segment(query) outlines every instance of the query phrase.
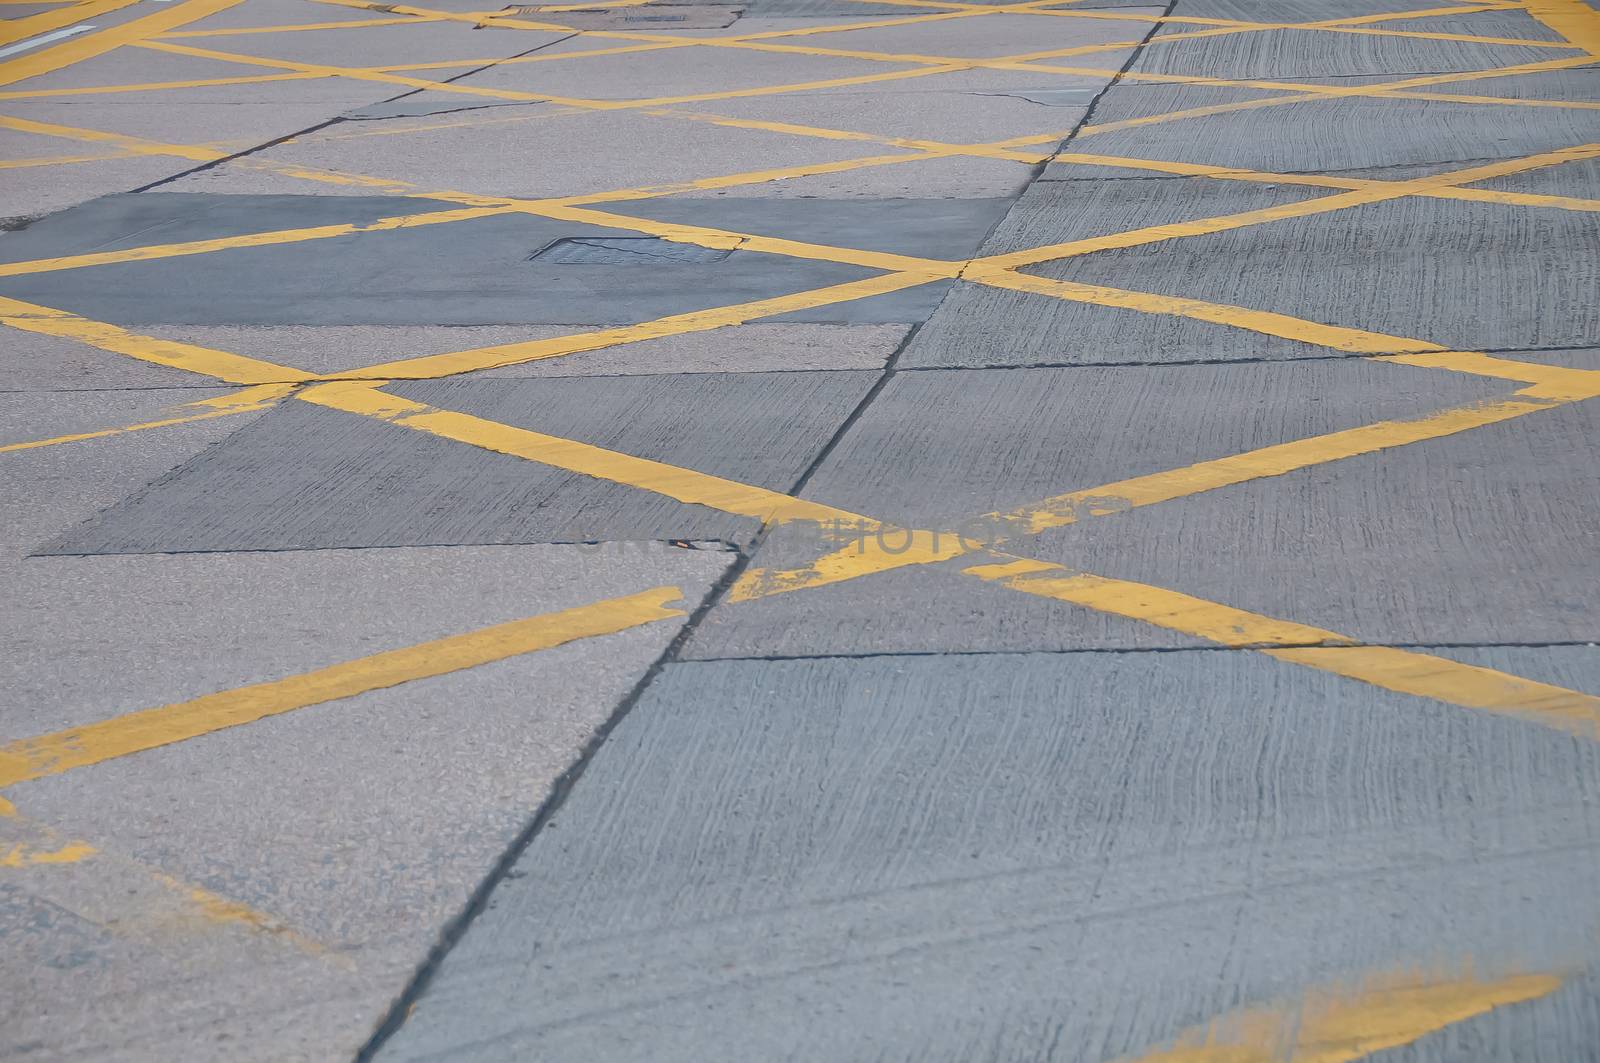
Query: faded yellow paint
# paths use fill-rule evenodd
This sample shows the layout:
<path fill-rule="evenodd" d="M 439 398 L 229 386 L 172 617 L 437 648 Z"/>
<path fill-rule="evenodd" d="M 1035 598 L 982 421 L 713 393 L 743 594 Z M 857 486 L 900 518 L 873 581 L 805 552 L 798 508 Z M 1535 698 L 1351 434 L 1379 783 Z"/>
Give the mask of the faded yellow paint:
<path fill-rule="evenodd" d="M 242 0 L 182 0 L 152 14 L 0 61 L 0 85 L 8 85 L 27 78 L 43 75 L 103 54 L 153 35 L 173 30 L 189 23 L 235 6 Z"/>
<path fill-rule="evenodd" d="M 485 369 L 508 366 L 663 337 L 717 329 L 779 314 L 902 290 L 940 279 L 931 275 L 895 273 L 789 295 L 675 315 L 636 324 L 559 337 L 490 346 L 437 355 L 409 358 L 326 375 L 327 379 L 356 380 L 430 379 Z"/>
<path fill-rule="evenodd" d="M 1531 16 L 1557 33 L 1574 46 L 1582 49 L 1592 56 L 1600 56 L 1600 12 L 1583 0 L 1523 0 L 1522 6 Z"/>
<path fill-rule="evenodd" d="M 230 383 L 255 384 L 302 382 L 314 379 L 314 374 L 238 354 L 137 334 L 112 324 L 90 320 L 72 313 L 0 296 L 0 323 L 20 330 L 69 339 L 152 363 L 210 376 Z"/>
<path fill-rule="evenodd" d="M 1560 989 L 1563 979 L 1557 974 L 1537 973 L 1486 979 L 1466 976 L 1440 980 L 1408 979 L 1374 979 L 1361 989 L 1312 989 L 1294 1003 L 1248 1009 L 1182 1032 L 1171 1045 L 1127 1059 L 1123 1063 L 1353 1063 L 1379 1051 L 1411 1044 L 1427 1035 L 1499 1008 L 1540 998 Z"/>
<path fill-rule="evenodd" d="M 57 8 L 21 18 L 0 21 L 0 45 L 21 41 L 98 17 L 131 5 L 139 0 L 89 0 L 62 8 Z"/>
<path fill-rule="evenodd" d="M 198 161 L 214 161 L 227 157 L 224 152 L 198 145 L 186 145 L 168 144 L 120 134 L 60 125 L 9 116 L 0 115 L 0 127 L 26 133 L 112 145 L 131 155 L 173 156 Z"/>
<path fill-rule="evenodd" d="M 81 842 L 71 842 L 54 849 L 42 849 L 24 844 L 14 844 L 0 855 L 0 868 L 19 868 L 77 863 L 94 855 L 97 849 Z"/>
<path fill-rule="evenodd" d="M 1269 617 L 1159 587 L 1069 570 L 1061 565 L 1019 558 L 1007 562 L 974 565 L 964 573 L 1014 590 L 1125 617 L 1234 648 L 1256 649 L 1273 657 L 1396 691 L 1460 706 L 1523 719 L 1592 740 L 1600 740 L 1600 697 L 1425 653 L 1386 647 L 1365 646 L 1346 636 L 1328 630 Z"/>
<path fill-rule="evenodd" d="M 424 678 L 434 677 L 591 637 L 610 634 L 659 620 L 685 615 L 670 603 L 682 597 L 679 587 L 664 586 L 633 594 L 392 650 L 300 674 L 123 715 L 116 718 L 0 746 L 0 788 L 50 776 L 249 723 L 271 716 Z"/>
<path fill-rule="evenodd" d="M 148 430 L 181 425 L 267 409 L 293 390 L 294 384 L 263 385 L 230 395 L 189 404 L 189 408 L 202 407 L 204 412 L 186 414 L 107 429 L 71 434 L 24 442 L 0 445 L 0 453 L 37 449 L 67 443 L 84 441 Z"/>

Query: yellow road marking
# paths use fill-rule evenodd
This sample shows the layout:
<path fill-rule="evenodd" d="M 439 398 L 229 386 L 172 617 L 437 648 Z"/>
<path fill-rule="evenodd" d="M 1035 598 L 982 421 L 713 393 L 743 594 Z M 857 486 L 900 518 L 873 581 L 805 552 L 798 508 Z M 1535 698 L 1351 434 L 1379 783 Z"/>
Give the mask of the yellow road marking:
<path fill-rule="evenodd" d="M 191 403 L 189 407 L 207 407 L 203 412 L 132 424 L 115 428 L 72 434 L 0 446 L 0 453 L 36 449 L 62 444 L 115 436 L 135 432 L 187 424 L 244 413 L 265 410 L 292 391 L 294 385 L 282 384 L 278 385 L 262 385 L 228 396 Z"/>
<path fill-rule="evenodd" d="M 1314 989 L 1290 1004 L 1250 1008 L 1185 1031 L 1170 1045 L 1123 1061 L 1129 1063 L 1352 1063 L 1380 1051 L 1414 1043 L 1427 1035 L 1493 1010 L 1546 996 L 1560 988 L 1564 980 L 1556 974 L 1538 973 L 1487 979 L 1469 976 L 1448 980 L 1372 979 L 1364 989 Z"/>
<path fill-rule="evenodd" d="M 408 15 L 403 17 L 253 27 L 179 31 L 158 35 L 162 40 L 265 34 L 274 34 L 352 28 L 366 28 L 397 25 L 422 24 L 437 22 L 443 19 L 439 16 Z"/>
<path fill-rule="evenodd" d="M 291 711 L 413 681 L 438 676 L 583 639 L 615 633 L 658 620 L 684 616 L 683 610 L 670 604 L 684 595 L 678 587 L 664 586 L 633 594 L 392 650 L 283 679 L 238 688 L 0 746 L 0 788 L 10 786 L 190 739 Z"/>
<path fill-rule="evenodd" d="M 23 40 L 112 12 L 132 4 L 139 0 L 92 0 L 65 8 L 57 8 L 22 18 L 0 21 L 0 45 Z"/>
<path fill-rule="evenodd" d="M 990 512 L 964 523 L 961 530 L 941 533 L 959 548 L 942 552 L 937 560 L 994 547 L 1018 537 L 1031 536 L 1085 519 L 1104 517 L 1255 480 L 1279 476 L 1307 468 L 1455 434 L 1600 395 L 1600 371 L 1584 379 L 1587 394 L 1554 396 L 1532 387 L 1507 400 L 1475 402 L 1405 420 L 1383 421 L 1279 444 L 1061 494 L 1004 511 Z M 730 591 L 730 601 L 744 601 L 851 580 L 929 562 L 890 551 L 869 537 L 834 550 L 808 565 L 787 570 L 752 568 L 745 572 Z"/>
<path fill-rule="evenodd" d="M 253 75 L 180 81 L 145 83 L 122 85 L 8 91 L 0 93 L 0 100 L 26 99 L 65 96 L 116 94 L 146 91 L 157 91 L 219 86 L 227 86 L 285 81 L 322 79 L 323 74 L 296 72 L 261 75 Z"/>
<path fill-rule="evenodd" d="M 0 854 L 0 867 L 11 868 L 77 863 L 95 854 L 97 849 L 82 842 L 70 842 L 55 849 L 45 849 L 25 844 L 14 844 Z"/>
<path fill-rule="evenodd" d="M 1497 714 L 1513 716 L 1592 740 L 1600 740 L 1600 698 L 1418 651 L 1366 645 L 1332 631 L 1269 617 L 1159 587 L 1073 571 L 1056 564 L 1019 558 L 1005 563 L 972 565 L 964 573 L 1017 591 L 1111 613 L 1234 648 L 1256 649 L 1274 658 L 1337 674 L 1387 689 Z"/>
<path fill-rule="evenodd" d="M 1305 625 L 1282 621 L 1155 587 L 1072 572 L 1063 567 L 990 550 L 1003 563 L 968 567 L 964 573 L 1019 591 L 1073 602 L 1239 648 L 1256 648 L 1287 661 L 1332 672 L 1389 689 L 1482 710 L 1513 715 L 1600 740 L 1600 698 L 1496 671 L 1406 650 L 1363 646 L 1344 636 Z M 297 396 L 306 401 L 573 472 L 768 523 L 842 521 L 864 531 L 880 527 L 879 522 L 837 508 L 704 473 L 442 409 L 384 393 L 370 385 L 335 383 L 306 389 Z M 924 550 L 942 559 L 965 552 L 952 535 L 913 531 L 906 534 L 908 553 L 917 558 Z"/>
<path fill-rule="evenodd" d="M 896 273 L 798 293 L 665 317 L 637 324 L 551 338 L 498 345 L 436 355 L 408 358 L 326 375 L 326 379 L 353 380 L 428 379 L 519 364 L 657 338 L 711 330 L 783 313 L 889 293 L 940 279 L 936 276 Z"/>
<path fill-rule="evenodd" d="M 0 127 L 26 133 L 90 142 L 110 144 L 131 155 L 173 156 L 199 161 L 215 161 L 226 157 L 225 153 L 197 145 L 166 144 L 120 134 L 65 126 L 8 116 L 0 115 Z"/>
<path fill-rule="evenodd" d="M 69 312 L 0 297 L 0 324 L 30 332 L 70 339 L 152 363 L 210 376 L 230 383 L 261 384 L 300 382 L 315 379 L 313 374 L 238 354 L 140 335 L 107 323 L 90 320 Z"/>
<path fill-rule="evenodd" d="M 1524 0 L 1523 6 L 1528 14 L 1564 38 L 1574 46 L 1583 49 L 1592 56 L 1600 56 L 1600 12 L 1582 0 Z"/>
<path fill-rule="evenodd" d="M 347 223 L 247 234 L 236 236 L 184 242 L 13 263 L 0 263 L 0 277 L 68 270 L 107 264 L 154 260 L 226 250 L 269 246 L 458 222 L 507 213 L 510 208 L 469 208 L 465 209 L 417 213 L 387 218 L 364 224 Z"/>
<path fill-rule="evenodd" d="M 157 12 L 89 34 L 72 38 L 53 46 L 24 54 L 0 63 L 0 85 L 8 85 L 27 78 L 49 73 L 138 41 L 148 36 L 169 31 L 234 6 L 242 0 L 184 0 Z"/>
<path fill-rule="evenodd" d="M 1088 238 L 975 260 L 963 273 L 964 278 L 978 280 L 989 271 L 1008 270 L 1102 250 L 1128 248 L 1183 237 L 1210 234 L 1293 217 L 1302 217 L 1397 199 L 1419 192 L 1459 185 L 1600 156 L 1600 144 L 1587 144 L 1510 160 L 1401 181 L 1229 215 L 1161 225 L 1099 237 Z"/>

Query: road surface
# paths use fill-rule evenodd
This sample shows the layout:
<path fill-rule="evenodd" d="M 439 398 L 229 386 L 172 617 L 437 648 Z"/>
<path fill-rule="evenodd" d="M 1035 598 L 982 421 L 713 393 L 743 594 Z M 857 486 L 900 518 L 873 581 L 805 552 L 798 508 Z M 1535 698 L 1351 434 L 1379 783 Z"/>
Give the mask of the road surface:
<path fill-rule="evenodd" d="M 0 998 L 3 1059 L 1140 1062 L 1600 1060 L 1600 127 L 1600 10 L 1585 0 L 671 0 L 489 7 L 469 0 L 0 0 Z"/>

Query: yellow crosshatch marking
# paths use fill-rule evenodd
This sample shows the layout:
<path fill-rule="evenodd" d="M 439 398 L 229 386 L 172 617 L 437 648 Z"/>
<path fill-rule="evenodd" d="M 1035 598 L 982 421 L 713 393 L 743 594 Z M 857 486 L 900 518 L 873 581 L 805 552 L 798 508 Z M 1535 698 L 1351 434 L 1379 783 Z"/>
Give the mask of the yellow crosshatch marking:
<path fill-rule="evenodd" d="M 233 158 L 247 144 L 175 142 L 47 120 L 62 110 L 0 115 L 0 130 L 95 146 L 75 153 L 4 161 L 0 169 L 29 170 L 164 157 L 395 197 L 387 218 L 105 249 L 0 264 L 0 279 L 72 272 L 94 285 L 106 267 L 244 253 L 315 241 L 384 240 L 383 233 L 519 214 L 724 250 L 859 267 L 870 277 L 612 327 L 417 356 L 398 351 L 380 361 L 321 374 L 295 366 L 290 350 L 266 359 L 142 333 L 60 307 L 0 296 L 0 325 L 77 342 L 240 388 L 139 421 L 0 444 L 0 455 L 122 437 L 298 403 L 609 482 L 773 526 L 802 521 L 851 529 L 857 537 L 793 570 L 746 568 L 720 601 L 731 607 L 922 565 L 949 577 L 1086 608 L 1463 709 L 1499 714 L 1600 742 L 1600 696 L 1414 649 L 1368 644 L 1322 627 L 1011 553 L 1020 541 L 1055 528 L 1495 425 L 1540 425 L 1538 414 L 1600 397 L 1600 374 L 1251 307 L 1040 276 L 1027 271 L 1050 262 L 1368 207 L 1409 197 L 1490 205 L 1523 217 L 1600 211 L 1600 199 L 1481 187 L 1485 181 L 1600 159 L 1600 143 L 1578 143 L 1517 159 L 1440 166 L 1424 176 L 1274 172 L 1061 148 L 1063 141 L 1273 107 L 1313 113 L 1318 104 L 1361 97 L 1378 107 L 1487 108 L 1567 111 L 1575 122 L 1600 108 L 1600 99 L 1550 99 L 1479 87 L 1593 68 L 1600 51 L 1600 12 L 1583 0 L 1484 0 L 1297 23 L 1085 8 L 1067 0 L 982 5 L 948 0 L 855 0 L 906 9 L 902 17 L 863 16 L 751 34 L 584 28 L 577 15 L 642 5 L 648 0 L 465 11 L 357 0 L 311 0 L 366 16 L 281 25 L 206 26 L 241 0 L 183 0 L 147 13 L 127 0 L 83 0 L 9 21 L 0 31 L 0 46 L 101 17 L 105 27 L 0 59 L 0 103 L 159 93 L 342 80 L 484 101 L 543 105 L 505 115 L 486 110 L 377 129 L 305 134 L 285 146 L 354 137 L 426 135 L 429 131 L 628 112 L 670 131 L 673 123 L 864 146 L 861 156 L 730 173 L 710 161 L 701 177 L 543 198 L 491 195 L 418 183 L 400 175 L 337 172 L 279 161 L 271 150 Z M 902 528 L 816 500 L 404 398 L 385 387 L 396 381 L 439 379 L 743 324 L 928 285 L 952 282 L 1226 326 L 1379 362 L 1501 381 L 1500 395 L 1160 470 L 974 517 L 975 536 L 956 528 Z M 926 257 L 613 212 L 602 207 L 828 174 L 962 159 L 1120 169 L 1123 173 L 1306 189 L 1306 197 L 1247 211 L 1179 220 L 977 258 Z M 664 587 L 0 745 L 0 788 L 25 784 L 303 708 L 685 614 L 680 589 Z M 715 113 L 715 104 L 929 83 L 983 71 L 1213 90 L 1226 100 L 1071 128 L 971 143 Z M 1136 1058 L 1141 1063 L 1356 1060 L 1498 1008 L 1536 1000 L 1561 988 L 1565 972 L 1390 981 L 1372 988 L 1247 1008 L 1194 1028 Z M 1180 55 L 1188 42 L 1282 34 L 1447 48 L 1521 49 L 1497 67 L 1323 83 L 1165 74 L 1121 65 L 1128 54 Z M 690 52 L 705 65 L 747 56 L 841 64 L 861 71 L 710 91 L 608 99 L 538 91 L 542 75 L 609 58 L 625 63 Z M 522 40 L 581 38 L 600 47 L 385 65 L 343 65 L 270 55 L 272 40 L 352 39 L 379 27 L 419 36 L 469 27 L 503 53 Z M 1113 41 L 1008 55 L 951 55 L 855 48 L 874 31 L 997 18 L 1027 19 L 1045 44 L 1052 24 L 1104 25 Z M 238 75 L 73 87 L 29 81 L 123 50 L 165 63 L 228 64 Z M 87 842 L 0 844 L 0 868 L 36 874 L 98 857 Z M 1549 39 L 1461 33 L 1477 13 L 1519 12 Z M 526 90 L 444 79 L 485 64 L 524 70 Z M 195 887 L 189 900 L 219 922 L 261 921 L 252 910 Z M 1425 28 L 1456 18 L 1455 30 Z"/>

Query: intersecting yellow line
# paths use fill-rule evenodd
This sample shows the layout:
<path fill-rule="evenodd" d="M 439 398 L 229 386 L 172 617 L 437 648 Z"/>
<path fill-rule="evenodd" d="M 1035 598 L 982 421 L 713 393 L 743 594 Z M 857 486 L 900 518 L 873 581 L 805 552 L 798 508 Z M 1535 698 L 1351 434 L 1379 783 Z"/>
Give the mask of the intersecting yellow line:
<path fill-rule="evenodd" d="M 0 61 L 0 86 L 52 72 L 93 57 L 101 55 L 155 34 L 168 31 L 235 6 L 242 0 L 183 0 L 160 11 L 89 34 L 75 37 L 52 46 Z"/>
<path fill-rule="evenodd" d="M 112 12 L 131 5 L 139 0 L 90 0 L 90 2 L 77 4 L 64 8 L 57 8 L 22 18 L 0 22 L 0 46 L 39 35 Z"/>

